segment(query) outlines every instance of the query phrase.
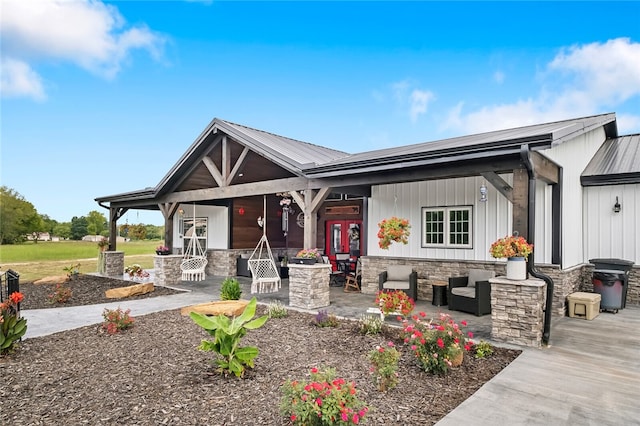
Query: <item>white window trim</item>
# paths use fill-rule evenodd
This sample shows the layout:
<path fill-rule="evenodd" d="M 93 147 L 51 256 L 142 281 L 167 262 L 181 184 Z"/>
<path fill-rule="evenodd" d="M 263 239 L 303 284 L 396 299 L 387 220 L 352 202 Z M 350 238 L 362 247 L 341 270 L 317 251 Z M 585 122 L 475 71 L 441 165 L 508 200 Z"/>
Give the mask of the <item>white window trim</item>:
<path fill-rule="evenodd" d="M 428 248 L 458 248 L 473 249 L 473 206 L 440 206 L 438 207 L 422 207 L 421 218 L 421 247 Z M 465 210 L 469 212 L 469 244 L 452 244 L 449 242 L 450 232 L 450 228 L 449 215 L 450 211 L 459 211 L 461 210 Z M 426 219 L 425 216 L 427 212 L 433 212 L 435 211 L 440 211 L 444 212 L 444 227 L 443 231 L 444 239 L 443 237 L 444 243 L 442 244 L 426 243 L 425 238 L 425 223 Z"/>

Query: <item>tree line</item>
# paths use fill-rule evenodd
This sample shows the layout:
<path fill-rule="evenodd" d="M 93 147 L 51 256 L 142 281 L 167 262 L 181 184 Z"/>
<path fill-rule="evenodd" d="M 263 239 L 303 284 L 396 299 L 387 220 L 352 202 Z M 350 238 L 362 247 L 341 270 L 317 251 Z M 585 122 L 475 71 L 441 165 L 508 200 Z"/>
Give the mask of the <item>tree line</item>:
<path fill-rule="evenodd" d="M 59 222 L 46 215 L 39 214 L 33 204 L 29 202 L 20 194 L 14 190 L 5 186 L 0 186 L 0 244 L 14 244 L 23 242 L 30 239 L 36 242 L 42 233 L 68 240 L 80 240 L 87 235 L 99 235 L 107 237 L 109 233 L 108 221 L 104 214 L 94 210 L 89 212 L 86 216 L 74 216 L 70 222 Z M 118 235 L 132 240 L 155 239 L 162 239 L 164 235 L 164 227 L 146 224 L 123 224 L 118 227 Z"/>

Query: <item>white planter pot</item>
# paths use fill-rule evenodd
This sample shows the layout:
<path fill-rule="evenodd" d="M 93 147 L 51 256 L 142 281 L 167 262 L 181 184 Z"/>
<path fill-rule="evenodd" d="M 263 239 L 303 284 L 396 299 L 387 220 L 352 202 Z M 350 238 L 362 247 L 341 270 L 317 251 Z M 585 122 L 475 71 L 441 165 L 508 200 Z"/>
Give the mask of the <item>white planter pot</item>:
<path fill-rule="evenodd" d="M 513 280 L 525 280 L 527 277 L 527 273 L 526 271 L 527 265 L 526 261 L 524 257 L 514 257 L 507 259 L 506 272 L 506 278 Z"/>

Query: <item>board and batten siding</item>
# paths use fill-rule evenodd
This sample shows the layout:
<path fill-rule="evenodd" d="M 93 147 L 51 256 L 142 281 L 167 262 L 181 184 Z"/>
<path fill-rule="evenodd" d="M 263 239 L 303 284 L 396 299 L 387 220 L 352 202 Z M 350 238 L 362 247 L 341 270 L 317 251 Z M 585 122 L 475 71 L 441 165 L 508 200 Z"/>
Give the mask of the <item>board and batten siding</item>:
<path fill-rule="evenodd" d="M 202 206 L 196 205 L 195 212 L 196 217 L 207 217 L 207 249 L 227 249 L 229 239 L 228 235 L 229 224 L 227 207 L 215 206 Z M 180 217 L 177 213 L 174 217 L 174 225 L 173 223 L 174 232 L 173 239 L 175 248 L 185 249 L 184 237 L 179 232 L 179 227 Z M 184 216 L 189 217 L 193 216 L 194 209 L 193 205 L 185 204 L 179 207 L 184 210 Z"/>
<path fill-rule="evenodd" d="M 373 186 L 369 203 L 368 216 L 369 225 L 367 243 L 367 254 L 374 256 L 383 256 L 453 260 L 494 261 L 489 252 L 490 245 L 498 238 L 512 234 L 512 204 L 491 185 L 479 176 Z M 422 207 L 454 207 L 457 206 L 471 206 L 473 215 L 472 249 L 421 247 L 422 219 Z M 544 249 L 536 253 L 536 262 L 550 263 L 551 253 L 550 233 L 551 227 L 551 191 L 547 185 L 540 183 L 537 188 L 536 218 L 537 216 L 536 239 Z M 392 243 L 388 250 L 379 249 L 377 234 L 379 221 L 392 216 L 396 216 L 408 219 L 411 225 L 411 233 L 408 244 Z M 483 183 L 488 187 L 487 202 L 479 202 L 479 188 Z M 506 182 L 512 183 L 512 174 L 502 175 Z"/>
<path fill-rule="evenodd" d="M 563 168 L 562 211 L 562 265 L 563 269 L 582 264 L 584 260 L 583 247 L 583 232 L 584 228 L 583 219 L 583 188 L 580 182 L 580 176 L 589 162 L 593 157 L 606 138 L 604 129 L 601 127 L 575 138 L 561 143 L 547 150 L 542 150 L 543 154 Z"/>
<path fill-rule="evenodd" d="M 640 264 L 640 184 L 593 186 L 584 188 L 584 232 L 584 263 L 595 258 L 616 258 L 632 261 L 636 264 Z M 613 210 L 617 196 L 622 210 L 617 214 Z"/>

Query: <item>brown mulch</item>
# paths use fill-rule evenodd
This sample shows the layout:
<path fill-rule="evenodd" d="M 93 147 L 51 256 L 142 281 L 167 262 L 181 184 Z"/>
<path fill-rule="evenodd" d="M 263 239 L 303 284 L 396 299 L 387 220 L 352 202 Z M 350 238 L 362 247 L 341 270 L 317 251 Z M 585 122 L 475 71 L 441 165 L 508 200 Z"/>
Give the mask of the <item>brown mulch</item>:
<path fill-rule="evenodd" d="M 337 328 L 319 328 L 311 324 L 314 316 L 293 311 L 285 318 L 268 320 L 263 328 L 248 331 L 241 345 L 255 345 L 261 350 L 254 369 L 248 371 L 242 379 L 219 376 L 211 362 L 215 355 L 197 350 L 200 340 L 210 337 L 190 319 L 173 310 L 137 317 L 133 328 L 113 336 L 101 331 L 99 326 L 92 326 L 23 341 L 12 355 L 0 359 L 0 424 L 25 425 L 54 424 L 135 425 L 289 425 L 290 421 L 279 412 L 280 386 L 287 379 L 307 379 L 311 367 L 335 367 L 339 376 L 356 382 L 359 397 L 370 407 L 366 425 L 432 425 L 467 398 L 519 355 L 520 351 L 500 348 L 488 359 L 476 359 L 467 352 L 463 365 L 445 376 L 434 376 L 421 371 L 414 362 L 408 349 L 401 346 L 399 386 L 385 393 L 378 392 L 369 375 L 367 353 L 374 348 L 398 337 L 397 329 L 386 328 L 384 335 L 366 336 L 359 333 L 355 322 L 341 321 Z M 90 303 L 89 290 L 82 300 Z M 95 304 L 103 295 L 95 294 Z M 36 298 L 36 292 L 27 297 Z"/>

